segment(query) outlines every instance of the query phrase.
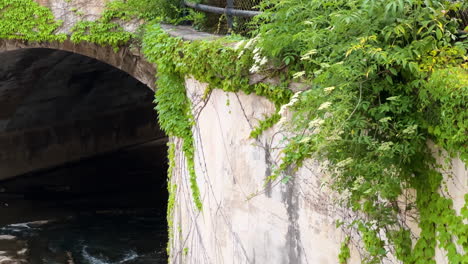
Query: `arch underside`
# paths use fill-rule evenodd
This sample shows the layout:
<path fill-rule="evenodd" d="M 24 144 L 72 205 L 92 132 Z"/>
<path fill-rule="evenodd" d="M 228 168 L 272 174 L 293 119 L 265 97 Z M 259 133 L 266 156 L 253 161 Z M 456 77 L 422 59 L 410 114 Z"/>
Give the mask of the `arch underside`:
<path fill-rule="evenodd" d="M 94 47 L 90 44 L 75 45 L 68 42 L 52 44 L 30 44 L 18 41 L 9 41 L 1 40 L 0 46 L 0 180 L 55 166 L 157 139 L 162 139 L 166 137 L 157 125 L 153 102 L 154 97 L 153 92 L 141 80 L 154 84 L 154 68 L 150 68 L 145 71 L 137 70 L 142 67 L 147 63 L 123 49 L 115 54 L 111 48 Z M 54 45 L 60 45 L 53 50 Z"/>

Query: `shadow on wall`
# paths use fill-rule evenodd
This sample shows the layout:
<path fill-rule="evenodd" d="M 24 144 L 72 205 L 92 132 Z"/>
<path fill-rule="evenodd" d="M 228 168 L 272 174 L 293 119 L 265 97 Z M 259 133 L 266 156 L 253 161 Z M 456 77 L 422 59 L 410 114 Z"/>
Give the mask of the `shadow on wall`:
<path fill-rule="evenodd" d="M 81 211 L 106 213 L 110 212 L 133 213 L 157 208 L 157 211 L 165 211 L 167 200 L 166 177 L 167 166 L 166 157 L 166 140 L 163 139 L 124 149 L 55 168 L 27 174 L 8 180 L 0 182 L 0 210 L 2 217 L 0 221 L 0 226 L 13 223 L 35 221 L 42 219 L 51 219 Z"/>
<path fill-rule="evenodd" d="M 24 49 L 1 53 L 0 66 L 0 180 L 9 178 L 26 173 L 55 166 L 157 139 L 166 137 L 157 125 L 155 113 L 153 109 L 153 91 L 126 73 L 100 61 L 81 55 L 63 51 L 48 49 Z"/>

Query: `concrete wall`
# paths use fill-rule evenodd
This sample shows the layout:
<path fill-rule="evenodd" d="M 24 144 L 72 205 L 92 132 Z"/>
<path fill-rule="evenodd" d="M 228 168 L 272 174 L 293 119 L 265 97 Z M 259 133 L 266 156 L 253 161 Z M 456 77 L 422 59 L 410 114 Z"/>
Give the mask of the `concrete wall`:
<path fill-rule="evenodd" d="M 171 263 L 257 263 L 262 264 L 289 263 L 330 264 L 338 263 L 338 257 L 340 244 L 345 236 L 341 230 L 335 228 L 335 220 L 347 216 L 349 212 L 336 207 L 333 202 L 333 194 L 321 187 L 323 176 L 319 172 L 318 164 L 310 161 L 287 183 L 265 184 L 265 180 L 271 173 L 270 168 L 279 162 L 279 150 L 280 142 L 284 133 L 279 125 L 268 131 L 258 140 L 249 139 L 249 134 L 252 129 L 264 115 L 273 113 L 274 107 L 268 100 L 254 95 L 246 95 L 242 93 L 226 93 L 215 89 L 206 104 L 201 99 L 205 86 L 189 78 L 186 82 L 189 96 L 192 100 L 197 118 L 193 131 L 196 139 L 196 168 L 203 204 L 203 211 L 199 212 L 194 208 L 184 156 L 181 152 L 181 141 L 174 140 L 178 150 L 176 157 L 177 166 L 171 182 L 177 184 L 176 203 L 173 218 L 174 239 L 171 246 L 172 254 Z M 460 160 L 454 162 L 453 172 L 457 175 L 452 180 L 448 180 L 450 193 L 454 199 L 457 211 L 463 204 L 463 197 L 468 191 L 468 171 Z M 362 263 L 355 249 L 350 263 Z M 443 257 L 443 253 L 439 251 L 437 263 L 447 263 Z"/>

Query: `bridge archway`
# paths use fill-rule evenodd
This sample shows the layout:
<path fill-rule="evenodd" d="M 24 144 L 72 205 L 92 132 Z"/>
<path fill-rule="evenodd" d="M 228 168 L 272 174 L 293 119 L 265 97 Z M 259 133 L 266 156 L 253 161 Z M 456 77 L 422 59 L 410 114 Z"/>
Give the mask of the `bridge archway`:
<path fill-rule="evenodd" d="M 145 61 L 122 50 L 117 53 L 88 44 L 76 45 L 65 42 L 60 44 L 31 44 L 13 41 L 2 41 L 0 51 L 0 216 L 1 236 L 13 234 L 8 241 L 0 243 L 5 250 L 1 254 L 2 259 L 8 257 L 12 263 L 81 263 L 83 259 L 96 259 L 111 263 L 119 263 L 131 257 L 137 259 L 166 259 L 165 250 L 167 239 L 165 216 L 168 196 L 166 187 L 167 157 L 166 143 L 168 138 L 159 128 L 154 107 L 154 86 L 149 87 L 144 82 L 154 85 L 154 68 L 144 71 L 133 68 L 144 67 Z M 75 232 L 78 225 L 81 232 Z M 127 239 L 122 244 L 121 238 Z"/>
<path fill-rule="evenodd" d="M 154 69 L 149 63 L 125 48 L 116 53 L 111 48 L 96 46 L 90 43 L 74 44 L 69 42 L 57 43 L 30 43 L 13 40 L 0 40 L 0 145 L 0 180 L 42 169 L 48 168 L 152 140 L 167 138 L 159 128 L 153 103 Z"/>

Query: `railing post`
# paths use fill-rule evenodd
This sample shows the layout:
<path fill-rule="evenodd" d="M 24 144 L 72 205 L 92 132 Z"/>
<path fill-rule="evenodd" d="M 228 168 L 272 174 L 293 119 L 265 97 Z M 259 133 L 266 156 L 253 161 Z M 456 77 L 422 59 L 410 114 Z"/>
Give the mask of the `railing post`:
<path fill-rule="evenodd" d="M 228 33 L 228 34 L 232 34 L 231 33 L 233 29 L 233 16 L 230 11 L 234 8 L 234 0 L 227 0 L 227 4 L 226 9 L 228 12 L 226 12 L 227 19 Z"/>

